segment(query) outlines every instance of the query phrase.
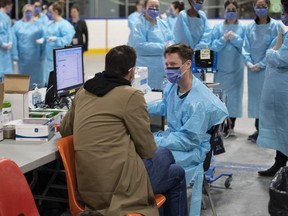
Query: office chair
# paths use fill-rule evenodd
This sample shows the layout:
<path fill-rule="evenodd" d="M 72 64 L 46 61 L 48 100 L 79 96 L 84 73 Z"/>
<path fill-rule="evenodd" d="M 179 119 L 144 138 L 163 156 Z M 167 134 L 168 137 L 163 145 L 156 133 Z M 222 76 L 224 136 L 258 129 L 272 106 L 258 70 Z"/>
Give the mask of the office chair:
<path fill-rule="evenodd" d="M 83 203 L 82 203 L 78 200 L 76 195 L 77 185 L 76 173 L 75 164 L 75 156 L 73 144 L 73 135 L 68 136 L 63 138 L 60 138 L 57 142 L 57 146 L 61 156 L 66 173 L 67 186 L 68 190 L 68 194 L 70 210 L 72 216 L 75 216 L 80 213 L 83 212 L 85 208 Z M 165 196 L 161 194 L 156 194 L 155 196 L 155 200 L 158 208 L 160 208 L 166 200 Z M 125 216 L 141 216 L 141 214 L 130 213 Z"/>
<path fill-rule="evenodd" d="M 0 182 L 0 216 L 13 215 L 17 216 L 21 215 L 38 216 L 40 215 L 37 209 L 32 193 L 24 175 L 18 166 L 15 162 L 9 159 L 0 159 L 0 177 L 1 175 Z"/>

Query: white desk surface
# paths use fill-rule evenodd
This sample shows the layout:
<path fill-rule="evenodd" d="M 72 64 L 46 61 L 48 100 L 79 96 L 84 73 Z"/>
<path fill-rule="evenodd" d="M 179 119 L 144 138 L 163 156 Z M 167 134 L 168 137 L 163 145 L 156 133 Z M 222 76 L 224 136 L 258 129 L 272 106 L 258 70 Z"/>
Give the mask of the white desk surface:
<path fill-rule="evenodd" d="M 151 102 L 155 102 L 161 100 L 162 98 L 162 92 L 147 92 L 144 96 L 145 99 L 147 103 Z"/>
<path fill-rule="evenodd" d="M 8 158 L 16 162 L 24 174 L 25 173 L 31 171 L 54 160 L 58 157 L 58 150 L 56 145 L 56 141 L 61 137 L 59 133 L 56 133 L 50 141 L 46 142 L 19 141 L 11 140 L 7 139 L 0 142 L 0 158 Z"/>

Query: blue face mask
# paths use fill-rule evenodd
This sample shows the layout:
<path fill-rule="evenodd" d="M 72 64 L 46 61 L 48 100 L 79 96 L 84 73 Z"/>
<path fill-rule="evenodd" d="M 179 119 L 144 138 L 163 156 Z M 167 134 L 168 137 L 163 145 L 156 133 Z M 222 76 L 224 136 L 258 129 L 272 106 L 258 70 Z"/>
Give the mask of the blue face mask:
<path fill-rule="evenodd" d="M 228 11 L 230 12 L 226 12 L 225 18 L 228 20 L 235 20 L 237 17 L 237 12 L 236 12 Z"/>
<path fill-rule="evenodd" d="M 52 14 L 51 12 L 47 12 L 47 16 L 49 20 L 52 20 L 53 19 Z"/>
<path fill-rule="evenodd" d="M 167 67 L 169 68 L 165 68 L 165 72 L 167 76 L 167 79 L 170 81 L 168 82 L 174 83 L 178 83 L 182 76 L 181 77 L 181 72 L 180 67 Z"/>
<path fill-rule="evenodd" d="M 29 21 L 32 19 L 33 15 L 34 14 L 30 11 L 26 11 L 24 15 L 26 20 Z"/>
<path fill-rule="evenodd" d="M 268 8 L 255 8 L 255 12 L 258 17 L 263 17 L 267 15 L 268 13 Z"/>
<path fill-rule="evenodd" d="M 35 14 L 40 14 L 41 12 L 41 7 L 39 6 L 35 6 L 34 9 Z"/>
<path fill-rule="evenodd" d="M 284 25 L 287 26 L 288 26 L 288 20 L 286 18 L 285 14 L 282 14 L 281 16 L 281 20 Z"/>
<path fill-rule="evenodd" d="M 170 16 L 175 17 L 176 17 L 176 16 L 173 10 L 170 8 L 169 11 Z"/>
<path fill-rule="evenodd" d="M 203 5 L 202 3 L 198 3 L 196 2 L 193 6 L 196 11 L 198 11 L 202 9 Z"/>
<path fill-rule="evenodd" d="M 143 7 L 141 10 L 142 15 L 143 14 L 145 14 L 145 9 Z"/>
<path fill-rule="evenodd" d="M 151 18 L 155 20 L 158 16 L 159 14 L 159 9 L 155 9 L 149 8 L 147 14 L 148 12 L 148 14 Z"/>

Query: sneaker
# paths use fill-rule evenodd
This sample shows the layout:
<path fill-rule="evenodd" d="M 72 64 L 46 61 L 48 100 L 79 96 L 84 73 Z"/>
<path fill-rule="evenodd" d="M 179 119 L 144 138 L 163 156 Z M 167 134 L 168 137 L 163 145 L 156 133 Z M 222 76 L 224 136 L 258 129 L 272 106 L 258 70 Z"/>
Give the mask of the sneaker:
<path fill-rule="evenodd" d="M 279 166 L 275 164 L 273 166 L 266 170 L 262 171 L 258 171 L 258 173 L 260 176 L 273 177 L 281 167 L 282 166 Z"/>
<path fill-rule="evenodd" d="M 258 131 L 257 131 L 252 134 L 253 135 L 248 136 L 248 140 L 249 140 L 254 143 L 256 143 L 258 136 Z"/>
<path fill-rule="evenodd" d="M 236 136 L 234 129 L 230 129 L 229 132 L 229 136 Z"/>

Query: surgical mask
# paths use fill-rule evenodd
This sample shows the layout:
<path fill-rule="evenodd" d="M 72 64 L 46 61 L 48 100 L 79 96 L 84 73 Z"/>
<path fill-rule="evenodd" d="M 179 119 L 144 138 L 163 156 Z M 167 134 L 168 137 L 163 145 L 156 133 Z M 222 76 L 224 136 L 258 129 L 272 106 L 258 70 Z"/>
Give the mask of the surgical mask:
<path fill-rule="evenodd" d="M 226 13 L 225 18 L 228 20 L 235 20 L 237 17 L 237 12 L 229 11 L 227 12 Z"/>
<path fill-rule="evenodd" d="M 49 20 L 52 20 L 53 19 L 52 14 L 51 12 L 47 12 L 47 16 Z"/>
<path fill-rule="evenodd" d="M 175 17 L 176 17 L 176 16 L 173 10 L 170 8 L 169 11 L 170 16 Z"/>
<path fill-rule="evenodd" d="M 40 14 L 41 12 L 41 7 L 39 6 L 35 6 L 34 9 L 35 14 Z"/>
<path fill-rule="evenodd" d="M 284 25 L 287 26 L 288 26 L 288 20 L 286 18 L 285 14 L 282 14 L 281 16 L 281 20 Z"/>
<path fill-rule="evenodd" d="M 169 82 L 173 83 L 177 83 L 181 80 L 182 76 L 186 73 L 187 70 L 181 74 L 181 68 L 184 64 L 180 67 L 169 67 L 165 68 L 165 72 L 167 76 L 167 78 L 169 81 Z"/>
<path fill-rule="evenodd" d="M 267 15 L 268 13 L 268 8 L 255 8 L 255 12 L 258 17 L 263 17 Z"/>
<path fill-rule="evenodd" d="M 198 3 L 196 2 L 193 6 L 196 11 L 198 11 L 202 9 L 203 5 L 202 3 Z"/>
<path fill-rule="evenodd" d="M 30 11 L 26 11 L 24 15 L 26 20 L 30 21 L 32 19 L 33 15 L 34 14 Z"/>
<path fill-rule="evenodd" d="M 145 9 L 143 7 L 141 10 L 142 15 L 143 14 L 145 14 Z"/>
<path fill-rule="evenodd" d="M 149 8 L 148 10 L 148 14 L 151 18 L 155 20 L 158 16 L 159 14 L 159 9 L 155 9 Z"/>

